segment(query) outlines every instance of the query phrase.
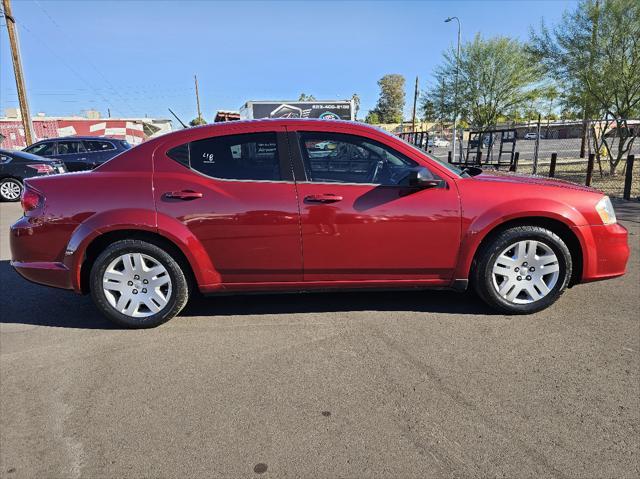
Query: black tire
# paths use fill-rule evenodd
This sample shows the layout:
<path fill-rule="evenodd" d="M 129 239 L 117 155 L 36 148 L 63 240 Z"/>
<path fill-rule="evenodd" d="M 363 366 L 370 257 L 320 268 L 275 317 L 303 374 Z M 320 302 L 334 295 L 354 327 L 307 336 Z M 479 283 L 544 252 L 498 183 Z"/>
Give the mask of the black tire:
<path fill-rule="evenodd" d="M 474 288 L 482 300 L 496 310 L 509 314 L 528 314 L 540 311 L 550 306 L 562 295 L 569 283 L 572 272 L 572 259 L 569 249 L 560 237 L 548 229 L 536 226 L 520 226 L 507 229 L 497 234 L 481 247 L 476 256 L 471 277 Z M 558 259 L 559 275 L 555 284 L 547 295 L 536 301 L 525 304 L 515 304 L 499 295 L 493 281 L 493 266 L 502 252 L 511 245 L 524 240 L 536 240 L 543 243 L 553 251 Z"/>
<path fill-rule="evenodd" d="M 21 181 L 15 178 L 5 178 L 0 181 L 0 198 L 2 201 L 15 202 L 19 201 L 23 190 L 24 189 L 23 185 Z M 4 191 L 7 185 L 12 185 L 19 189 L 19 193 L 17 197 L 10 197 L 6 196 Z"/>
<path fill-rule="evenodd" d="M 99 310 L 110 320 L 123 327 L 139 329 L 156 327 L 168 321 L 180 313 L 187 303 L 189 296 L 189 284 L 182 269 L 176 260 L 162 248 L 153 244 L 139 240 L 121 240 L 112 244 L 103 251 L 94 262 L 90 272 L 90 287 L 92 299 Z M 103 276 L 109 264 L 118 257 L 128 253 L 142 253 L 150 256 L 164 266 L 171 280 L 172 292 L 166 305 L 157 313 L 149 316 L 138 318 L 126 315 L 117 310 L 109 303 L 102 286 Z"/>

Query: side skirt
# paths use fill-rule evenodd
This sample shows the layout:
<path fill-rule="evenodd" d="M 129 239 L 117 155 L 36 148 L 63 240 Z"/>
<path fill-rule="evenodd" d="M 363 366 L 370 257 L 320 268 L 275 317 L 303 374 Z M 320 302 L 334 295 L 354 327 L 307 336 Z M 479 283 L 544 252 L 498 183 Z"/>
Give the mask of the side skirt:
<path fill-rule="evenodd" d="M 433 289 L 440 290 L 451 290 L 463 292 L 467 289 L 468 280 L 463 279 L 454 281 L 440 280 L 399 280 L 385 281 L 381 280 L 361 281 L 335 281 L 301 282 L 247 283 L 232 283 L 200 286 L 200 292 L 206 296 L 245 294 L 271 294 L 280 293 L 284 294 L 299 293 L 343 291 L 347 292 L 366 291 L 404 291 Z"/>

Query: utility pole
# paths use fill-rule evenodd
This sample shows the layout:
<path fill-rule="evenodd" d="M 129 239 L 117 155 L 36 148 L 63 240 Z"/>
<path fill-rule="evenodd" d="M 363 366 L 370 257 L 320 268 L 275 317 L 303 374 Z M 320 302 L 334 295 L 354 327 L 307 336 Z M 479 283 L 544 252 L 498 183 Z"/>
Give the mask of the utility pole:
<path fill-rule="evenodd" d="M 197 77 L 198 76 L 194 75 L 195 86 L 195 90 L 197 105 L 197 110 L 199 123 L 202 119 L 202 117 L 201 113 L 199 96 L 198 85 Z"/>
<path fill-rule="evenodd" d="M 28 104 L 19 48 L 19 44 L 15 22 L 11 9 L 10 0 L 3 0 L 3 6 L 5 19 L 7 27 L 10 44 L 13 65 L 20 108 L 26 143 L 27 147 L 34 142 L 31 117 Z"/>
<path fill-rule="evenodd" d="M 412 123 L 412 131 L 416 132 L 416 107 L 418 95 L 418 76 L 416 76 L 415 87 L 413 104 Z"/>

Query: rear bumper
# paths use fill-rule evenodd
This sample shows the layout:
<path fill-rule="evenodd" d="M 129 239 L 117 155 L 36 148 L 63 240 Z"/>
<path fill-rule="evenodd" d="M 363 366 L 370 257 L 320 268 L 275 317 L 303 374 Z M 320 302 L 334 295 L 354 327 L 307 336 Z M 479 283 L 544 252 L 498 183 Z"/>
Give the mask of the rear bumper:
<path fill-rule="evenodd" d="M 66 232 L 60 233 L 60 227 L 56 228 L 35 218 L 22 217 L 10 228 L 10 246 L 12 259 L 11 264 L 16 271 L 27 280 L 36 283 L 58 288 L 73 289 L 72 276 L 68 267 L 61 260 L 65 257 Z"/>
<path fill-rule="evenodd" d="M 24 262 L 12 261 L 11 264 L 16 271 L 24 278 L 31 282 L 48 286 L 65 289 L 73 289 L 71 281 L 71 276 L 69 271 L 62 263 L 40 262 L 34 262 L 28 263 Z"/>
<path fill-rule="evenodd" d="M 621 224 L 585 226 L 575 228 L 583 239 L 583 267 L 582 282 L 589 282 L 611 278 L 623 275 L 626 271 L 626 267 L 630 252 L 628 244 L 628 232 Z"/>

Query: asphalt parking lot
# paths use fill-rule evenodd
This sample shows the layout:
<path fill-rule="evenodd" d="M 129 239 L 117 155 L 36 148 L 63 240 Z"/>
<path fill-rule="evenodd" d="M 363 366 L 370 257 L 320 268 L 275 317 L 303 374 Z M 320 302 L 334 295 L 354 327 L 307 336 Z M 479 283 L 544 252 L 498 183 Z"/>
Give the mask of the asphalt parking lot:
<path fill-rule="evenodd" d="M 508 317 L 492 313 L 472 296 L 445 292 L 410 292 L 253 296 L 198 299 L 180 317 L 155 330 L 133 331 L 115 329 L 95 311 L 89 298 L 29 284 L 9 268 L 8 227 L 21 213 L 16 204 L 0 204 L 0 277 L 2 285 L 0 339 L 0 477 L 86 478 L 183 477 L 532 477 L 637 478 L 640 474 L 640 203 L 617 204 L 618 215 L 631 234 L 632 256 L 628 274 L 620 279 L 574 287 L 553 308 L 529 317 Z"/>

